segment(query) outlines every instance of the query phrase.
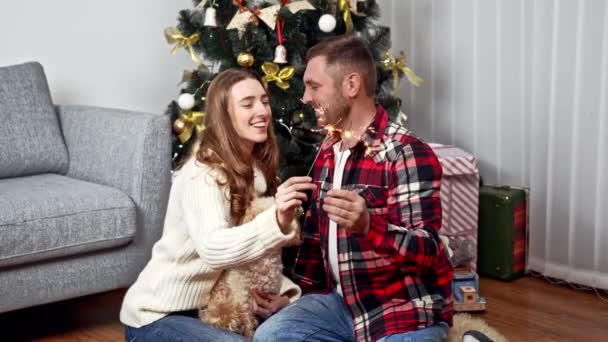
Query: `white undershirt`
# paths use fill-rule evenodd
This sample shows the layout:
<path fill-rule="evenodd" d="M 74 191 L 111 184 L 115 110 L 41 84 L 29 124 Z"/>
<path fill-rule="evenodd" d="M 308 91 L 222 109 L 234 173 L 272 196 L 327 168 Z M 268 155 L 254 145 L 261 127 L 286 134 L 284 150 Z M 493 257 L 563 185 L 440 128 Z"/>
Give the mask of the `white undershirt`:
<path fill-rule="evenodd" d="M 340 281 L 338 259 L 338 252 L 337 248 L 338 244 L 337 237 L 337 225 L 332 219 L 329 222 L 328 251 L 329 265 L 332 277 L 336 285 L 336 292 L 340 295 L 342 295 L 342 291 Z M 335 165 L 333 177 L 333 189 L 337 189 L 341 188 L 345 165 L 350 154 L 350 150 L 340 151 L 342 142 L 334 144 L 333 148 L 334 156 L 334 165 Z"/>

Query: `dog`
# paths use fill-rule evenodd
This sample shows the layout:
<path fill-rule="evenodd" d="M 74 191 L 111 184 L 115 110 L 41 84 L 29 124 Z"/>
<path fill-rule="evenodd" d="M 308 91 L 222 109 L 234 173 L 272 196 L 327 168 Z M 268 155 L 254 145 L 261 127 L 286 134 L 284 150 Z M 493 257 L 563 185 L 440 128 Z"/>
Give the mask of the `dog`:
<path fill-rule="evenodd" d="M 281 249 L 276 249 L 268 252 L 258 260 L 223 271 L 213 288 L 206 306 L 199 310 L 199 318 L 203 321 L 217 327 L 231 331 L 250 339 L 253 337 L 255 330 L 259 324 L 259 320 L 253 310 L 252 303 L 251 289 L 258 289 L 264 293 L 279 294 L 283 275 L 283 265 L 281 259 Z M 243 219 L 243 223 L 249 222 L 259 214 L 270 207 L 275 203 L 273 197 L 261 197 L 253 200 Z M 296 245 L 300 243 L 299 227 L 295 238 L 287 245 Z"/>

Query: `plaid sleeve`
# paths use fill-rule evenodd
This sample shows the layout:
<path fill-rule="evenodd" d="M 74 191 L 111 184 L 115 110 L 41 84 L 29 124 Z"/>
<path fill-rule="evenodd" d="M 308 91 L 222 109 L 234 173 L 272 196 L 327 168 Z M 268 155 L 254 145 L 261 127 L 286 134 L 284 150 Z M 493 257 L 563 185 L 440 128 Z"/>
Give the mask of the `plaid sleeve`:
<path fill-rule="evenodd" d="M 319 291 L 324 289 L 325 285 L 325 280 L 324 265 L 322 259 L 322 254 L 320 244 L 320 238 L 318 228 L 318 215 L 314 214 L 314 210 L 309 210 L 306 215 L 305 221 L 302 230 L 302 243 L 299 248 L 292 273 L 294 281 L 299 285 L 303 293 L 307 293 L 311 291 Z"/>
<path fill-rule="evenodd" d="M 389 181 L 388 198 L 388 215 L 370 215 L 370 229 L 365 239 L 373 245 L 376 251 L 391 256 L 408 271 L 417 272 L 430 268 L 435 264 L 440 250 L 437 233 L 441 226 L 441 214 L 440 187 L 442 171 L 441 165 L 430 147 L 417 139 L 405 145 L 397 158 L 391 166 L 388 177 Z"/>

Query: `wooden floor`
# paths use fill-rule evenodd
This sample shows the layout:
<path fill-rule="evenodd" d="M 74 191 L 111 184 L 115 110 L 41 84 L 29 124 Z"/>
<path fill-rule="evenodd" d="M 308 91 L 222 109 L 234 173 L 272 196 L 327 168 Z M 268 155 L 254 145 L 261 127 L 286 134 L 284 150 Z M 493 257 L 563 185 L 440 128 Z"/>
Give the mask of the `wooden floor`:
<path fill-rule="evenodd" d="M 527 277 L 509 283 L 486 279 L 481 279 L 481 295 L 485 296 L 488 302 L 487 312 L 476 314 L 513 341 L 608 341 L 608 302 L 603 301 L 591 292 L 574 290 L 569 287 L 554 285 L 540 278 Z M 124 290 L 118 290 L 111 292 L 63 302 L 51 304 L 0 315 L 0 341 L 123 341 L 123 329 L 117 318 Z"/>

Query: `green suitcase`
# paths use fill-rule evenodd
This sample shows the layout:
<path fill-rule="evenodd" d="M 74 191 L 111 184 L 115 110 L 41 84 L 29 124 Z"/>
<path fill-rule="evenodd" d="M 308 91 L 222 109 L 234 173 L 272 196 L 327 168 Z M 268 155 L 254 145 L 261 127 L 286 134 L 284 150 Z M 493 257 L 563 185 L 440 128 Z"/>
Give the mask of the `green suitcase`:
<path fill-rule="evenodd" d="M 489 186 L 485 185 L 480 187 L 479 194 L 478 244 L 478 274 L 503 280 L 512 280 L 523 275 L 525 271 L 527 259 L 527 191 L 506 186 Z"/>

